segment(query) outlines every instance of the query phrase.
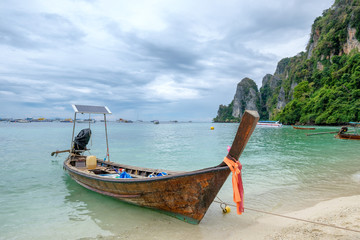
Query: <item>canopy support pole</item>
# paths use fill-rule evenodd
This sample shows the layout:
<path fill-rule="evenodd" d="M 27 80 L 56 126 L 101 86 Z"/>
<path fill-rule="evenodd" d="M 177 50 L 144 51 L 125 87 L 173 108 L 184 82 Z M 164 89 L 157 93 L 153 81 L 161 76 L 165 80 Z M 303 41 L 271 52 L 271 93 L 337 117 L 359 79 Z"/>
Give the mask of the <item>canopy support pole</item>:
<path fill-rule="evenodd" d="M 74 134 L 75 130 L 76 116 L 76 111 L 74 115 L 74 120 L 73 129 L 71 143 L 70 150 L 70 154 L 72 152 L 73 148 Z"/>
<path fill-rule="evenodd" d="M 110 162 L 109 151 L 108 141 L 107 128 L 106 118 L 106 114 L 104 114 L 105 129 L 106 138 L 107 152 L 107 157 L 109 162 Z"/>

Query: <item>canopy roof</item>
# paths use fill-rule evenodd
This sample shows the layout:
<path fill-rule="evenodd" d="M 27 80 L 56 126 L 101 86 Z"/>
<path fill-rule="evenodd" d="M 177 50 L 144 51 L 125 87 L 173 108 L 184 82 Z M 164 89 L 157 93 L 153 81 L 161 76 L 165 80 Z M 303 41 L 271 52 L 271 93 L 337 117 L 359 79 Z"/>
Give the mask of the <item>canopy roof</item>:
<path fill-rule="evenodd" d="M 83 113 L 100 114 L 111 114 L 111 111 L 107 108 L 109 107 L 103 106 L 97 106 L 81 105 L 77 105 L 73 104 L 72 106 L 75 112 L 78 113 Z"/>

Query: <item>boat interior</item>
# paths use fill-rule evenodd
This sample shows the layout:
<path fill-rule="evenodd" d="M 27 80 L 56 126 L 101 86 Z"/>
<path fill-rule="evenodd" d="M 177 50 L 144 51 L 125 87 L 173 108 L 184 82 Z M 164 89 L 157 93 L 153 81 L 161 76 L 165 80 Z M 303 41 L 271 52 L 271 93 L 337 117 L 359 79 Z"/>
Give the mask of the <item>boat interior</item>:
<path fill-rule="evenodd" d="M 126 165 L 108 161 L 104 161 L 96 158 L 96 162 L 92 164 L 87 161 L 87 156 L 82 155 L 70 154 L 68 164 L 73 167 L 79 170 L 83 171 L 87 173 L 105 177 L 116 178 L 142 178 L 155 177 L 159 177 L 167 175 L 172 175 L 178 173 L 182 173 L 177 171 L 171 171 L 160 169 L 143 168 L 139 167 L 131 166 Z M 124 172 L 130 177 L 118 177 Z"/>

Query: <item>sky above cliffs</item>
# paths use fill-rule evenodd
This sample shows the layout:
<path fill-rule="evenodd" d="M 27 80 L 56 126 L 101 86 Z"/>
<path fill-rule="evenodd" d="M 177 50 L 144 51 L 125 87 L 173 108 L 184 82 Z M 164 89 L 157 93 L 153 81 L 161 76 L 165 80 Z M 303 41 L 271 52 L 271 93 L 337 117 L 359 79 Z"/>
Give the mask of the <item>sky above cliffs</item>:
<path fill-rule="evenodd" d="M 263 76 L 268 73 L 274 73 L 278 61 L 285 57 L 291 57 L 304 50 L 309 39 L 312 22 L 333 4 L 333 0 L 287 0 L 267 1 L 229 0 L 225 1 L 187 0 L 146 0 L 141 1 L 113 0 L 47 0 L 40 1 L 0 0 L 0 118 L 11 117 L 15 118 L 34 117 L 73 117 L 72 104 L 107 105 L 113 113 L 110 119 L 150 120 L 209 121 L 216 116 L 219 104 L 229 105 L 234 96 L 237 84 L 241 79 L 248 77 L 254 80 L 260 89 Z"/>

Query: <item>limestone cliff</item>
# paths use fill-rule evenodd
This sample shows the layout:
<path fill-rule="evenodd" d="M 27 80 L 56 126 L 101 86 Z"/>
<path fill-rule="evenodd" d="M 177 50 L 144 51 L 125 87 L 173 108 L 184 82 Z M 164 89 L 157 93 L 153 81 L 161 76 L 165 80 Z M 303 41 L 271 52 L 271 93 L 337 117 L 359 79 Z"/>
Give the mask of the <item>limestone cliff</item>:
<path fill-rule="evenodd" d="M 276 69 L 274 75 L 268 74 L 263 78 L 262 82 L 262 86 L 260 89 L 260 106 L 261 110 L 260 115 L 263 119 L 267 119 L 271 118 L 272 114 L 272 107 L 275 103 L 280 106 L 286 105 L 285 98 L 284 94 L 279 95 L 280 91 L 283 91 L 283 88 L 281 88 L 282 79 L 287 75 L 286 67 L 288 63 L 289 59 L 286 58 L 281 60 L 278 64 Z M 276 99 L 272 97 L 276 95 L 278 96 Z"/>
<path fill-rule="evenodd" d="M 352 50 L 356 49 L 359 50 L 360 48 L 360 43 L 357 39 L 356 36 L 357 30 L 354 28 L 350 28 L 349 26 L 348 31 L 348 33 L 347 40 L 343 47 L 343 51 L 345 54 L 349 54 Z"/>
<path fill-rule="evenodd" d="M 233 100 L 228 106 L 222 105 L 219 106 L 218 114 L 216 118 L 214 118 L 214 122 L 238 122 L 243 115 L 245 110 L 254 110 L 258 111 L 259 102 L 260 102 L 259 92 L 256 84 L 253 80 L 248 78 L 244 78 L 238 83 L 235 95 Z"/>
<path fill-rule="evenodd" d="M 252 80 L 248 78 L 244 78 L 238 83 L 236 92 L 234 98 L 234 102 L 233 107 L 232 116 L 237 118 L 241 118 L 245 110 L 254 110 L 258 111 L 257 104 L 258 106 L 259 100 L 259 96 L 257 87 L 256 83 Z"/>

